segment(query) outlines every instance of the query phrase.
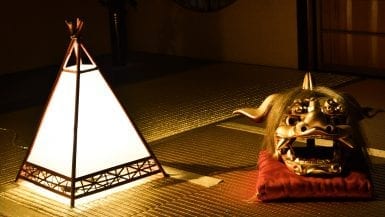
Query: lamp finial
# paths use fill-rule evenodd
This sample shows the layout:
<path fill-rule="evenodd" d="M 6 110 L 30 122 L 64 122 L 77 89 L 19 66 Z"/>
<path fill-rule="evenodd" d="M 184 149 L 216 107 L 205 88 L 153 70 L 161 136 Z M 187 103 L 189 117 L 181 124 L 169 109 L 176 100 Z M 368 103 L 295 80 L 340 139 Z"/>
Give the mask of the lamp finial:
<path fill-rule="evenodd" d="M 78 19 L 77 17 L 75 22 L 67 21 L 64 22 L 66 23 L 70 33 L 71 37 L 71 38 L 75 38 L 79 37 L 80 33 L 82 29 L 83 25 L 84 22 L 79 18 Z"/>

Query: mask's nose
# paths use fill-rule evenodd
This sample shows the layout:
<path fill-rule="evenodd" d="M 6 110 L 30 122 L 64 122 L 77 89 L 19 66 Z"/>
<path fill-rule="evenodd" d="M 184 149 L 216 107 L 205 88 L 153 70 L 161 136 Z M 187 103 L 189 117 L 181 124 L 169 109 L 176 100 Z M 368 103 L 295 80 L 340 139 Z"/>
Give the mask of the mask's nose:
<path fill-rule="evenodd" d="M 308 108 L 308 112 L 305 116 L 302 121 L 297 124 L 296 129 L 297 127 L 297 132 L 301 132 L 303 133 L 311 129 L 323 130 L 324 131 L 329 134 L 334 132 L 335 131 L 335 127 L 331 124 L 329 124 L 326 118 L 324 112 L 323 114 L 318 104 L 313 101 L 311 101 Z"/>

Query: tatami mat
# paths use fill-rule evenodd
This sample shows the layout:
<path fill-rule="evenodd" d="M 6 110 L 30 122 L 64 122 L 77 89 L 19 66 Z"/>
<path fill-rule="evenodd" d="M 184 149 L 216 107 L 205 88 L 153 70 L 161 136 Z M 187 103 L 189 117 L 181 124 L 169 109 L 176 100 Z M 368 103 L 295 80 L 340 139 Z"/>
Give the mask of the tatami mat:
<path fill-rule="evenodd" d="M 233 116 L 232 111 L 237 108 L 247 106 L 257 106 L 268 95 L 289 88 L 301 85 L 304 73 L 294 70 L 228 63 L 218 63 L 140 82 L 126 84 L 120 83 L 115 89 L 118 97 L 126 108 L 130 116 L 152 148 L 162 165 L 195 174 L 215 178 L 222 181 L 207 187 L 174 177 L 166 178 L 157 175 L 152 181 L 85 204 L 81 204 L 72 209 L 65 205 L 49 200 L 31 192 L 24 187 L 11 183 L 26 152 L 23 147 L 30 145 L 42 111 L 41 106 L 27 108 L 0 115 L 2 127 L 11 131 L 1 133 L 0 196 L 0 216 L 19 216 L 23 214 L 31 216 L 286 216 L 382 216 L 385 211 L 385 168 L 382 160 L 373 165 L 373 180 L 375 185 L 376 199 L 372 201 L 326 201 L 259 203 L 253 199 L 257 174 L 256 163 L 262 136 L 255 133 L 218 126 L 218 123 L 239 120 L 242 124 L 248 121 Z M 319 73 L 313 73 L 316 83 L 336 87 L 359 79 L 357 77 Z M 12 142 L 14 134 L 8 132 L 16 132 L 16 142 Z"/>
<path fill-rule="evenodd" d="M 198 69 L 194 69 L 160 78 L 128 85 L 122 85 L 116 88 L 117 94 L 146 139 L 150 142 L 162 138 L 230 118 L 234 109 L 244 106 L 254 106 L 259 105 L 265 97 L 273 93 L 302 85 L 304 73 L 296 70 L 289 69 L 230 63 L 216 63 Z M 322 73 L 313 73 L 314 79 L 317 84 L 335 87 L 359 79 L 356 77 Z"/>
<path fill-rule="evenodd" d="M 223 180 L 218 184 L 208 188 L 178 179 L 157 177 L 152 181 L 85 204 L 81 204 L 72 209 L 67 205 L 55 202 L 33 193 L 28 189 L 22 186 L 14 186 L 0 192 L 0 202 L 16 207 L 20 206 L 37 216 L 286 216 L 383 216 L 385 209 L 384 185 L 385 181 L 383 166 L 375 165 L 376 175 L 373 176 L 376 189 L 377 198 L 372 201 L 315 201 L 262 203 L 254 201 L 255 183 L 257 178 L 256 161 L 258 150 L 258 143 L 262 137 L 255 134 L 228 129 L 213 125 L 193 130 L 152 143 L 152 147 L 162 164 L 178 167 L 183 170 L 199 172 L 203 175 L 208 175 Z M 3 209 L 9 213 L 15 212 L 8 210 Z"/>

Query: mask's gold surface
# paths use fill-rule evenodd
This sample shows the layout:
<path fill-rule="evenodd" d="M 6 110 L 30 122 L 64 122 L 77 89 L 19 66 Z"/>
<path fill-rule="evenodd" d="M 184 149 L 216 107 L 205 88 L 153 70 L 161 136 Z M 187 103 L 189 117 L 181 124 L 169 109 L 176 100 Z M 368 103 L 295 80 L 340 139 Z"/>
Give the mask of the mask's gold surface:
<path fill-rule="evenodd" d="M 341 173 L 343 164 L 340 150 L 346 148 L 354 148 L 352 144 L 348 142 L 351 132 L 351 126 L 347 124 L 347 119 L 345 111 L 345 105 L 339 99 L 324 97 L 311 97 L 313 98 L 295 99 L 288 108 L 275 132 L 276 150 L 276 155 L 280 157 L 291 170 L 300 175 L 319 174 L 336 174 Z M 305 145 L 294 145 L 299 140 Z"/>

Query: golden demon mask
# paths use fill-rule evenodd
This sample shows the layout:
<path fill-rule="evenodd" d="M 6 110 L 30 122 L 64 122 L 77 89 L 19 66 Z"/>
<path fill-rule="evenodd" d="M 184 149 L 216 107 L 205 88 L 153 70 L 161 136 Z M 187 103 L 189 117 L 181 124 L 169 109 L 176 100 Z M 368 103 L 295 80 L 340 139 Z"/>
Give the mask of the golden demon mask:
<path fill-rule="evenodd" d="M 285 93 L 273 94 L 266 98 L 259 108 L 246 108 L 237 110 L 233 113 L 240 113 L 258 122 L 260 122 L 267 117 L 265 141 L 264 142 L 265 148 L 271 152 L 278 159 L 283 161 L 290 170 L 299 175 L 336 175 L 341 173 L 349 157 L 349 153 L 358 148 L 357 141 L 360 141 L 357 115 L 354 115 L 355 109 L 360 106 L 353 99 L 325 87 L 317 87 L 313 88 L 313 83 L 309 72 L 305 76 L 302 88 L 294 89 Z"/>

